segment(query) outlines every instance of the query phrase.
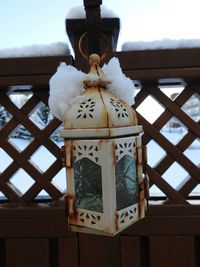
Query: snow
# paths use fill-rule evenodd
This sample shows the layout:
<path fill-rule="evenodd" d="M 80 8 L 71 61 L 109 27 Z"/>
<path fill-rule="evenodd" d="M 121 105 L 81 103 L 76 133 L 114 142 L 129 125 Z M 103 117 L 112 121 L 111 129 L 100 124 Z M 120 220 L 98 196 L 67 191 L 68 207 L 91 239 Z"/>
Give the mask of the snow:
<path fill-rule="evenodd" d="M 171 39 L 165 38 L 165 39 L 149 41 L 145 42 L 146 41 L 135 41 L 125 42 L 122 46 L 122 51 L 132 51 L 147 50 L 166 49 L 170 49 L 187 48 L 191 48 L 200 47 L 200 39 Z"/>
<path fill-rule="evenodd" d="M 57 69 L 56 73 L 50 78 L 49 84 L 50 88 L 49 97 L 49 106 L 52 114 L 56 117 L 62 121 L 63 119 L 64 114 L 69 107 L 72 102 L 74 98 L 78 97 L 84 90 L 82 84 L 83 78 L 84 80 L 85 75 L 83 72 L 79 71 L 75 68 L 73 66 L 67 65 L 63 62 L 64 63 L 61 63 Z"/>
<path fill-rule="evenodd" d="M 76 6 L 72 8 L 71 8 L 68 13 L 66 18 L 69 19 L 82 19 L 86 17 L 86 15 L 85 10 L 83 6 Z M 118 17 L 112 10 L 108 9 L 105 5 L 101 5 L 101 17 L 104 18 L 109 18 Z"/>
<path fill-rule="evenodd" d="M 51 77 L 49 83 L 50 89 L 49 102 L 49 106 L 53 115 L 62 121 L 64 116 L 68 109 L 75 101 L 79 101 L 81 95 L 84 91 L 83 84 L 84 81 L 90 79 L 94 82 L 94 81 L 98 82 L 100 78 L 99 76 L 91 74 L 86 74 L 69 65 L 64 64 L 66 63 L 61 63 L 57 69 L 56 73 Z M 108 63 L 104 65 L 102 69 L 107 77 L 111 82 L 107 87 L 108 90 L 119 97 L 130 105 L 134 103 L 135 88 L 134 84 L 131 79 L 126 77 L 123 73 L 120 67 L 119 60 L 116 58 L 112 58 Z"/>
<path fill-rule="evenodd" d="M 35 44 L 28 46 L 20 47 L 16 47 L 10 48 L 0 49 L 0 58 L 4 58 L 23 57 L 28 57 L 53 56 L 64 55 L 68 55 L 70 54 L 70 50 L 67 44 L 68 43 L 60 42 L 56 42 L 58 43 L 46 44 Z"/>
<path fill-rule="evenodd" d="M 0 58 L 26 57 L 32 57 L 49 56 L 66 55 L 70 55 L 70 49 L 67 43 L 61 42 L 46 44 L 35 44 L 28 46 L 17 47 L 0 49 Z M 200 47 L 200 39 L 182 39 L 178 40 L 166 39 L 156 40 L 147 42 L 141 41 L 129 42 L 125 42 L 122 46 L 122 51 L 133 51 L 146 50 L 167 49 L 190 48 Z"/>
<path fill-rule="evenodd" d="M 120 64 L 118 59 L 114 57 L 114 58 L 111 59 L 108 64 L 105 64 L 102 69 L 105 73 L 107 75 L 108 79 L 112 81 L 113 82 L 109 85 L 108 86 L 108 90 L 109 90 L 114 94 L 118 96 L 123 100 L 129 104 L 129 105 L 133 105 L 134 103 L 134 98 L 136 89 L 132 80 L 124 75 L 121 69 Z"/>

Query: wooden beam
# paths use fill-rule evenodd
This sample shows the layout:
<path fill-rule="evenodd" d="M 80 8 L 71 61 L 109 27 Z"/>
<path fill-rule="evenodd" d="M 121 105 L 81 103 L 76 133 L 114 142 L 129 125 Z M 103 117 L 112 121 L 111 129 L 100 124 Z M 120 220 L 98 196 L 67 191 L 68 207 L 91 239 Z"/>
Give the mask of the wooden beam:
<path fill-rule="evenodd" d="M 84 0 L 84 3 L 86 15 L 86 27 L 87 43 L 88 51 L 89 55 L 93 53 L 95 53 L 99 55 L 101 55 L 100 51 L 100 47 L 101 27 L 101 15 L 100 6 L 102 3 L 102 1 L 100 0 L 92 0 L 94 1 L 88 0 Z"/>

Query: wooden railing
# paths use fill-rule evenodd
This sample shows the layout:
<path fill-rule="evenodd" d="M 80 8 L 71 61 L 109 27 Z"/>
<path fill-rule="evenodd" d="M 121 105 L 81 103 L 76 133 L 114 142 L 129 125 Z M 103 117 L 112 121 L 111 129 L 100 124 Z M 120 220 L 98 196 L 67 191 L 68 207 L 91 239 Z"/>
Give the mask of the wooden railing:
<path fill-rule="evenodd" d="M 0 59 L 0 105 L 4 107 L 10 115 L 10 119 L 0 130 L 0 147 L 11 159 L 9 164 L 0 174 L 0 192 L 2 193 L 0 209 L 0 266 L 52 266 L 95 266 L 136 266 L 140 267 L 181 266 L 198 266 L 200 260 L 199 253 L 200 243 L 199 239 L 200 231 L 200 205 L 189 205 L 190 201 L 195 198 L 196 202 L 200 197 L 200 193 L 193 196 L 189 194 L 199 184 L 200 178 L 199 166 L 186 156 L 184 152 L 192 142 L 200 137 L 200 126 L 183 111 L 181 107 L 193 94 L 199 99 L 200 89 L 200 64 L 198 60 L 200 53 L 200 49 L 182 49 L 176 50 L 129 52 L 115 52 L 126 75 L 134 79 L 141 87 L 136 97 L 135 108 L 138 114 L 139 122 L 144 127 L 143 144 L 147 145 L 153 139 L 167 154 L 154 165 L 147 164 L 147 172 L 149 176 L 151 186 L 156 185 L 165 195 L 155 197 L 150 195 L 151 200 L 145 219 L 132 226 L 115 238 L 99 237 L 72 233 L 68 232 L 63 197 L 65 193 L 62 189 L 57 188 L 52 182 L 56 174 L 62 169 L 60 149 L 51 138 L 52 134 L 62 123 L 53 117 L 45 127 L 40 130 L 33 122 L 30 117 L 40 103 L 48 104 L 49 79 L 55 71 L 61 61 L 77 66 L 77 58 L 74 63 L 72 56 L 59 57 Z M 162 135 L 161 130 L 174 115 L 187 129 L 187 134 L 175 145 Z M 139 113 L 138 109 L 148 96 L 151 96 L 164 107 L 164 111 L 152 124 Z M 182 78 L 185 84 L 181 93 L 173 100 L 166 96 L 160 88 L 160 78 Z M 163 178 L 163 174 L 174 162 L 178 162 L 188 173 L 187 177 L 183 177 L 182 182 L 178 188 L 174 188 Z M 30 159 L 40 146 L 45 147 L 56 159 L 43 171 L 36 166 Z M 32 134 L 31 142 L 22 150 L 18 149 L 10 140 L 11 136 L 21 124 Z M 12 184 L 12 178 L 22 168 L 33 181 L 32 185 L 24 192 Z M 20 108 L 14 104 L 9 96 L 15 89 L 20 94 L 24 94 L 25 86 L 30 85 L 28 90 L 31 96 L 24 105 Z M 37 196 L 43 189 L 47 193 L 45 198 Z M 25 183 L 26 175 L 22 175 L 21 182 Z M 153 107 L 149 107 L 149 114 L 154 112 Z M 149 151 L 149 159 L 153 152 Z M 1 157 L 0 164 L 5 160 Z M 161 200 L 164 205 L 159 205 Z"/>
<path fill-rule="evenodd" d="M 199 75 L 198 56 L 200 53 L 200 49 L 185 49 L 183 50 L 171 51 L 121 52 L 115 53 L 120 61 L 122 68 L 126 75 L 136 80 L 142 86 L 136 97 L 136 102 L 134 108 L 137 109 L 150 95 L 165 109 L 161 114 L 152 124 L 138 112 L 137 113 L 140 124 L 144 126 L 143 144 L 146 145 L 153 140 L 166 152 L 165 156 L 158 161 L 154 166 L 147 165 L 147 173 L 149 174 L 151 186 L 155 184 L 165 195 L 164 199 L 169 203 L 180 204 L 188 204 L 189 196 L 192 191 L 200 182 L 200 174 L 199 165 L 195 163 L 183 153 L 192 143 L 192 142 L 200 137 L 200 125 L 190 117 L 183 111 L 182 107 L 194 94 L 198 100 L 200 87 L 199 80 Z M 72 57 L 62 57 L 32 58 L 1 59 L 0 64 L 0 81 L 1 91 L 0 104 L 10 115 L 10 119 L 0 130 L 0 142 L 1 148 L 12 160 L 10 164 L 1 172 L 0 181 L 0 191 L 4 195 L 7 202 L 20 202 L 24 203 L 31 202 L 36 199 L 41 190 L 45 190 L 50 199 L 57 200 L 63 196 L 63 191 L 59 189 L 51 182 L 57 173 L 61 170 L 60 149 L 51 139 L 51 135 L 59 126 L 61 122 L 54 118 L 42 129 L 39 129 L 30 118 L 31 115 L 40 103 L 42 103 L 48 106 L 48 93 L 49 87 L 48 82 L 50 77 L 55 71 L 60 61 L 64 61 L 68 64 L 73 64 Z M 176 117 L 188 131 L 177 144 L 172 144 L 160 131 L 169 121 L 172 117 Z M 182 91 L 174 100 L 166 96 L 160 88 L 162 78 L 181 78 L 184 88 Z M 175 188 L 165 181 L 162 176 L 175 161 L 189 174 L 182 178 L 179 187 Z M 45 171 L 41 171 L 30 159 L 40 146 L 45 147 L 56 159 Z M 32 139 L 25 149 L 21 151 L 10 142 L 10 136 L 18 129 L 20 125 L 24 126 L 28 132 L 32 135 Z M 11 183 L 12 178 L 19 169 L 23 169 L 34 181 L 28 190 L 22 194 L 18 188 Z M 20 109 L 15 105 L 9 96 L 15 90 L 18 95 L 26 93 L 23 88 L 27 85 L 31 85 L 28 93 L 32 95 Z M 149 113 L 154 113 L 154 108 L 148 105 Z M 200 192 L 196 195 L 196 199 L 200 199 Z M 149 151 L 149 158 L 151 158 L 153 151 Z M 171 87 L 175 86 L 172 80 Z M 22 181 L 27 178 L 22 177 Z M 168 87 L 170 83 L 168 79 Z"/>

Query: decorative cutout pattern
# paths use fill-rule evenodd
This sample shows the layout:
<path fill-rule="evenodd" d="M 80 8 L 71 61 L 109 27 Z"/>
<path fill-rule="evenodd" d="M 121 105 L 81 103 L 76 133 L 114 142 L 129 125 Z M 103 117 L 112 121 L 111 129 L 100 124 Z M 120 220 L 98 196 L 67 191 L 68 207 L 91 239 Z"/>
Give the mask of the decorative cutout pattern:
<path fill-rule="evenodd" d="M 132 156 L 132 157 L 136 158 L 136 139 L 135 137 L 132 137 L 128 138 L 121 138 L 116 140 L 115 143 L 115 152 L 116 162 L 118 162 L 123 156 L 128 155 Z"/>
<path fill-rule="evenodd" d="M 139 213 L 138 210 L 138 204 L 135 204 L 129 207 L 124 209 L 117 212 L 117 221 L 119 228 L 123 228 L 132 223 L 136 221 L 137 220 L 138 220 Z"/>
<path fill-rule="evenodd" d="M 117 115 L 118 118 L 122 118 L 129 117 L 128 111 L 127 110 L 125 106 L 119 101 L 117 101 L 112 98 L 110 98 L 110 104 L 113 106 L 115 111 L 116 111 Z"/>
<path fill-rule="evenodd" d="M 90 227 L 97 229 L 99 229 L 99 230 L 103 228 L 103 214 L 97 212 L 79 209 L 78 208 L 78 212 L 77 216 L 78 220 L 77 220 L 79 225 L 83 226 Z"/>
<path fill-rule="evenodd" d="M 75 141 L 73 147 L 73 151 L 74 161 L 77 161 L 83 158 L 87 158 L 98 164 L 99 162 L 99 151 L 98 144 L 97 142 L 83 141 Z"/>
<path fill-rule="evenodd" d="M 78 112 L 77 118 L 82 118 L 80 119 L 84 118 L 83 119 L 93 118 L 93 114 L 94 110 L 96 104 L 95 101 L 90 98 L 88 98 L 88 99 L 80 103 L 79 110 L 78 108 L 77 114 Z"/>

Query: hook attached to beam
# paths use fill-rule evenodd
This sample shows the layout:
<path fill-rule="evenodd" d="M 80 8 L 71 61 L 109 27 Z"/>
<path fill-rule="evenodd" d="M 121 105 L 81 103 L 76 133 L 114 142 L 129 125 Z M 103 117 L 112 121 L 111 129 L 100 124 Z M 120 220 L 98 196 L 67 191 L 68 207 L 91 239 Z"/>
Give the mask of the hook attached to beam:
<path fill-rule="evenodd" d="M 100 49 L 101 23 L 101 14 L 100 5 L 102 4 L 102 0 L 83 0 L 85 8 L 86 16 L 86 29 L 87 39 L 88 53 L 89 55 L 95 53 L 100 55 L 101 53 Z"/>

